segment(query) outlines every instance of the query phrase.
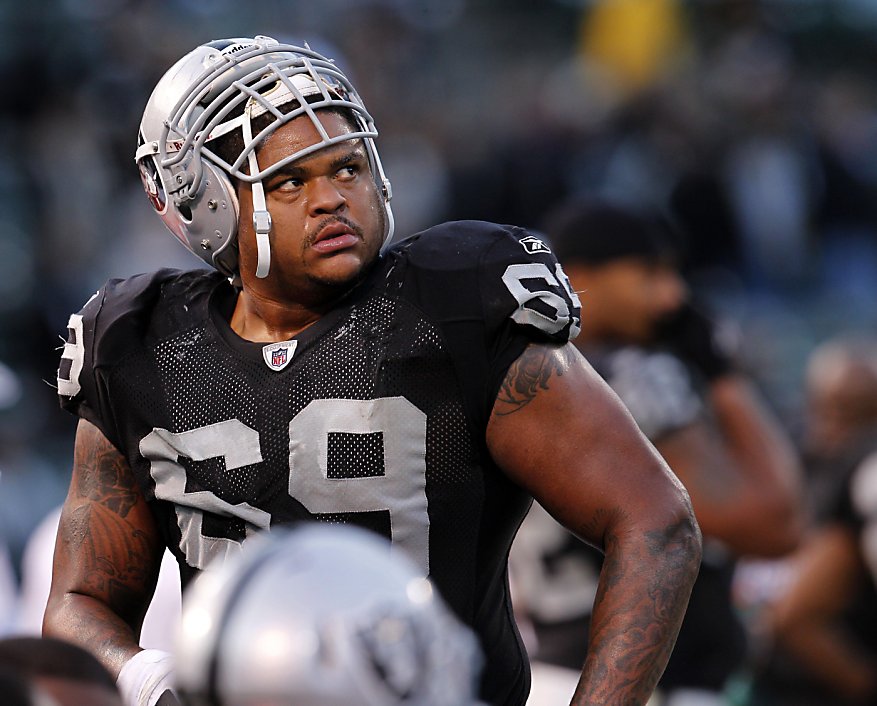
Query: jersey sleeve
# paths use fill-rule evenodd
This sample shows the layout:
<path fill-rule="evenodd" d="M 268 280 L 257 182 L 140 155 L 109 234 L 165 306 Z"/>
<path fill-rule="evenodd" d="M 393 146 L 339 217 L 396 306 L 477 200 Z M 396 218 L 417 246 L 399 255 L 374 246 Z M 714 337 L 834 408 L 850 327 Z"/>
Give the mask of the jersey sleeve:
<path fill-rule="evenodd" d="M 574 339 L 580 331 L 581 317 L 581 304 L 560 264 L 543 239 L 521 228 L 498 225 L 482 255 L 478 274 L 481 286 L 481 295 L 486 323 L 497 332 L 509 327 L 511 334 L 534 340 L 561 344 Z"/>
<path fill-rule="evenodd" d="M 70 315 L 67 326 L 67 338 L 61 354 L 57 375 L 57 388 L 61 407 L 74 414 L 95 424 L 107 435 L 106 425 L 101 420 L 100 387 L 95 377 L 94 353 L 96 324 L 106 295 L 106 288 L 112 284 L 108 283 L 90 298 L 79 312 Z"/>
<path fill-rule="evenodd" d="M 142 340 L 150 302 L 158 295 L 166 270 L 148 275 L 139 275 L 126 279 L 114 279 L 109 281 L 89 299 L 80 311 L 71 315 L 68 322 L 66 341 L 61 354 L 57 376 L 57 388 L 61 407 L 73 414 L 94 424 L 119 449 L 123 451 L 107 383 L 109 372 L 114 364 L 127 355 Z"/>
<path fill-rule="evenodd" d="M 482 307 L 488 342 L 489 362 L 485 404 L 487 410 L 491 409 L 510 366 L 530 343 L 561 345 L 573 340 L 579 335 L 581 323 L 581 304 L 560 264 L 543 239 L 521 228 L 502 225 L 496 229 L 483 253 L 478 270 Z"/>

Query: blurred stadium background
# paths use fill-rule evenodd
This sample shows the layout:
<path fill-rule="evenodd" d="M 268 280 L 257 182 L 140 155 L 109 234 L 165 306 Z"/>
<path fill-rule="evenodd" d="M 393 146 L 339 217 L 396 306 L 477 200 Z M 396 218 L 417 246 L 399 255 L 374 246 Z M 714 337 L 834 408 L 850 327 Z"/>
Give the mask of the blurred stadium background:
<path fill-rule="evenodd" d="M 65 496 L 75 421 L 59 410 L 52 385 L 67 318 L 108 278 L 165 266 L 196 266 L 197 262 L 168 236 L 143 197 L 133 155 L 140 114 L 153 84 L 172 62 L 199 43 L 221 37 L 267 34 L 333 55 L 354 81 L 381 129 L 380 148 L 395 191 L 394 207 L 402 236 L 444 219 L 481 218 L 538 228 L 547 209 L 574 193 L 604 194 L 664 209 L 674 216 L 687 242 L 687 271 L 697 292 L 720 314 L 739 322 L 744 361 L 793 432 L 800 422 L 802 362 L 817 343 L 841 331 L 874 330 L 877 307 L 877 0 L 94 0 L 3 1 L 0 5 L 0 510 L 0 527 L 16 563 L 30 530 Z"/>

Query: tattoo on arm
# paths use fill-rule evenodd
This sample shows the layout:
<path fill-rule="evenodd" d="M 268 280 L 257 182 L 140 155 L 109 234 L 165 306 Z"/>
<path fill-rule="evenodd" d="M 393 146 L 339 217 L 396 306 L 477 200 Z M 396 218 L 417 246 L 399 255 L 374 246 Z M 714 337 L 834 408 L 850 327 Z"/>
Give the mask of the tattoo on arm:
<path fill-rule="evenodd" d="M 56 544 L 53 582 L 43 624 L 44 634 L 70 641 L 92 651 L 114 676 L 139 648 L 137 636 L 157 578 L 162 546 L 153 520 L 126 459 L 93 425 L 81 421 L 76 434 L 73 477 L 61 517 Z"/>
<path fill-rule="evenodd" d="M 137 502 L 138 496 L 133 476 L 125 460 L 115 448 L 108 444 L 95 442 L 85 445 L 86 449 L 77 449 L 75 460 L 81 470 L 78 476 L 79 481 L 77 489 L 80 496 L 100 503 L 124 519 Z"/>
<path fill-rule="evenodd" d="M 75 490 L 79 502 L 72 506 L 66 520 L 65 547 L 69 554 L 78 558 L 84 592 L 94 596 L 99 596 L 129 621 L 141 610 L 141 601 L 150 579 L 148 567 L 153 566 L 156 549 L 154 541 L 141 529 L 131 523 L 131 512 L 142 498 L 126 459 L 95 429 L 83 443 L 76 445 L 77 480 Z"/>
<path fill-rule="evenodd" d="M 133 532 L 122 526 L 123 521 L 110 513 L 92 506 L 81 506 L 73 511 L 68 520 L 67 548 L 81 558 L 82 564 L 84 589 L 91 595 L 104 596 L 108 604 L 120 608 L 137 604 L 136 596 L 148 578 L 145 568 L 151 556 L 149 543 L 145 534 L 138 530 Z M 119 539 L 129 533 L 130 537 L 121 544 Z"/>
<path fill-rule="evenodd" d="M 531 344 L 510 366 L 501 386 L 494 408 L 494 415 L 503 416 L 516 412 L 533 400 L 540 390 L 547 390 L 552 375 L 562 376 L 570 361 L 570 353 L 564 348 L 554 348 Z"/>
<path fill-rule="evenodd" d="M 606 537 L 606 558 L 602 571 L 599 591 L 596 597 L 588 657 L 583 678 L 584 692 L 576 694 L 575 704 L 644 704 L 648 699 L 663 670 L 672 648 L 687 605 L 688 591 L 696 576 L 698 565 L 691 557 L 699 555 L 695 546 L 697 534 L 686 519 L 660 530 L 648 533 L 640 554 L 614 550 L 620 540 L 611 534 Z"/>

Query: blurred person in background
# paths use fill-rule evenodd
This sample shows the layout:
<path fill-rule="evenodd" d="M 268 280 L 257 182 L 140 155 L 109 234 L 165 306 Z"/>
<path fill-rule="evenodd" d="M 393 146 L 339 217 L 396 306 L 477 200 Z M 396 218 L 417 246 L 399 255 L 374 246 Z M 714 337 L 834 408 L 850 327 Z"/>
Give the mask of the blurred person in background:
<path fill-rule="evenodd" d="M 0 640 L 0 667 L 7 668 L 24 677 L 34 685 L 38 691 L 51 697 L 50 703 L 59 706 L 122 706 L 122 700 L 112 675 L 104 668 L 92 653 L 81 647 L 62 640 L 28 636 L 14 636 Z"/>
<path fill-rule="evenodd" d="M 391 190 L 375 148 L 376 128 L 357 93 L 334 62 L 310 50 L 262 37 L 213 41 L 194 49 L 166 72 L 146 104 L 136 156 L 149 202 L 180 242 L 216 270 L 166 270 L 109 282 L 71 318 L 57 379 L 61 406 L 80 417 L 68 496 L 62 511 L 44 632 L 91 648 L 114 675 L 129 706 L 151 706 L 172 695 L 174 658 L 162 650 L 142 650 L 138 638 L 165 546 L 175 553 L 184 587 L 214 558 L 235 556 L 249 537 L 284 523 L 302 520 L 355 523 L 384 535 L 430 578 L 454 611 L 477 635 L 485 658 L 479 697 L 493 704 L 522 704 L 529 690 L 529 667 L 511 611 L 507 578 L 507 551 L 533 497 L 569 528 L 605 550 L 607 562 L 594 610 L 589 656 L 573 701 L 645 703 L 671 651 L 701 557 L 700 533 L 686 492 L 607 386 L 569 342 L 580 328 L 578 301 L 549 247 L 522 228 L 473 221 L 441 224 L 392 246 Z"/>
<path fill-rule="evenodd" d="M 801 472 L 792 444 L 744 374 L 737 370 L 713 323 L 689 303 L 686 285 L 678 271 L 680 254 L 670 229 L 658 220 L 607 200 L 575 199 L 548 216 L 545 234 L 583 302 L 582 332 L 574 342 L 627 406 L 645 436 L 649 438 L 689 491 L 704 538 L 704 557 L 679 638 L 659 686 L 665 704 L 722 704 L 727 683 L 744 662 L 747 638 L 731 602 L 731 581 L 737 556 L 782 556 L 796 547 L 803 525 Z M 602 560 L 594 549 L 563 530 L 535 505 L 518 535 L 512 554 L 513 586 L 532 625 L 536 660 L 575 670 L 587 657 L 588 643 L 581 637 L 587 624 Z"/>
<path fill-rule="evenodd" d="M 19 585 L 4 535 L 0 532 L 0 637 L 14 630 L 15 624 L 20 606 Z M 0 493 L 3 493 L 2 473 L 0 473 Z"/>
<path fill-rule="evenodd" d="M 482 660 L 475 635 L 454 616 L 433 586 L 406 557 L 392 553 L 390 543 L 376 534 L 351 526 L 307 523 L 260 536 L 235 557 L 208 569 L 186 589 L 182 624 L 176 642 L 177 682 L 181 700 L 188 706 L 245 706 L 264 703 L 274 706 L 404 706 L 475 706 Z"/>
<path fill-rule="evenodd" d="M 0 522 L 0 637 L 15 630 L 15 625 L 20 607 L 20 593 L 18 581 L 6 531 L 5 522 Z M 0 362 L 0 413 L 11 411 L 22 396 L 22 387 L 18 377 L 5 363 Z M 8 491 L 8 483 L 4 479 L 2 470 L 0 470 L 0 498 Z M 4 436 L 0 432 L 0 440 Z"/>
<path fill-rule="evenodd" d="M 755 664 L 750 706 L 872 706 L 877 703 L 877 496 L 877 340 L 870 335 L 841 335 L 820 345 L 811 354 L 806 371 L 807 413 L 803 448 L 808 470 L 811 528 L 801 548 L 786 562 L 782 580 L 763 613 L 759 630 L 770 642 L 762 662 Z"/>

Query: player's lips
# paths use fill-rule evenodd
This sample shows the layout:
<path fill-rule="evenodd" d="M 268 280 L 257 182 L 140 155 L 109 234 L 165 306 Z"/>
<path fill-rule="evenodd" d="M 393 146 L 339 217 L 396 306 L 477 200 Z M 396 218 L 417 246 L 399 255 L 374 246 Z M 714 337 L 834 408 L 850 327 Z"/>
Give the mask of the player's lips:
<path fill-rule="evenodd" d="M 342 222 L 335 221 L 325 226 L 318 231 L 313 243 L 312 248 L 321 253 L 329 253 L 339 251 L 354 246 L 360 241 L 360 237 L 352 227 Z"/>

